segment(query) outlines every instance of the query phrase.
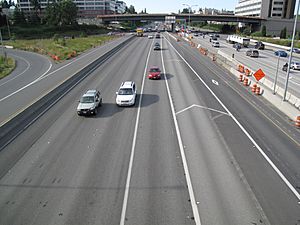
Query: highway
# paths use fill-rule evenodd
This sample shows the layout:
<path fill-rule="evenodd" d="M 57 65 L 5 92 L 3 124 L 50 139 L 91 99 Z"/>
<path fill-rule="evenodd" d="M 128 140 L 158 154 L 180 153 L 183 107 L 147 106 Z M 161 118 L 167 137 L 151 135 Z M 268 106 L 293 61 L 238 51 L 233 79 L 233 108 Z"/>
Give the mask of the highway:
<path fill-rule="evenodd" d="M 33 53 L 13 50 L 8 50 L 17 61 L 17 66 L 13 73 L 0 81 L 0 126 L 4 124 L 23 111 L 34 102 L 42 96 L 48 93 L 56 86 L 72 76 L 87 65 L 119 44 L 129 37 L 126 36 L 110 42 L 106 45 L 101 46 L 92 49 L 73 59 L 58 64 L 52 63 L 47 57 Z"/>
<path fill-rule="evenodd" d="M 209 41 L 210 37 L 206 34 L 204 39 L 203 36 L 194 37 L 194 41 L 210 51 L 215 53 L 219 50 L 225 53 L 231 58 L 234 53 L 234 58 L 255 72 L 259 69 L 262 69 L 266 75 L 267 79 L 268 79 L 274 82 L 278 64 L 278 79 L 277 83 L 280 87 L 284 88 L 286 79 L 286 72 L 282 71 L 282 68 L 285 63 L 288 62 L 288 57 L 284 58 L 284 57 L 279 58 L 274 54 L 274 50 L 268 49 L 268 47 L 264 50 L 259 50 L 259 58 L 252 58 L 246 55 L 246 51 L 249 49 L 254 48 L 254 46 L 250 46 L 250 48 L 243 48 L 238 52 L 231 46 L 233 45 L 226 42 L 227 35 L 220 35 L 219 41 L 220 43 L 220 48 L 216 48 L 212 47 L 212 43 Z M 294 70 L 290 70 L 289 91 L 298 97 L 300 97 L 300 71 Z M 298 54 L 294 53 L 293 56 L 293 61 L 300 62 Z"/>
<path fill-rule="evenodd" d="M 300 216 L 299 173 L 300 155 L 299 130 L 291 127 L 287 119 L 262 99 L 245 92 L 242 86 L 222 68 L 185 43 L 177 43 L 166 34 L 162 39 L 134 38 L 126 47 L 103 63 L 23 132 L 0 152 L 0 225 L 39 224 L 140 224 L 192 224 L 215 225 L 268 224 L 277 225 L 299 224 Z M 76 107 L 81 96 L 86 89 L 99 88 L 103 97 L 103 103 L 97 116 L 87 117 L 79 117 L 76 113 Z M 138 98 L 134 107 L 118 107 L 115 103 L 115 94 L 121 83 L 127 80 L 136 81 L 138 92 Z M 154 65 L 159 66 L 163 72 L 162 80 L 148 80 L 146 76 L 149 68 Z M 50 87 L 55 85 L 55 80 L 44 80 L 43 85 Z M 160 42 L 162 51 L 153 51 L 154 42 Z M 34 88 L 26 90 L 36 95 Z"/>

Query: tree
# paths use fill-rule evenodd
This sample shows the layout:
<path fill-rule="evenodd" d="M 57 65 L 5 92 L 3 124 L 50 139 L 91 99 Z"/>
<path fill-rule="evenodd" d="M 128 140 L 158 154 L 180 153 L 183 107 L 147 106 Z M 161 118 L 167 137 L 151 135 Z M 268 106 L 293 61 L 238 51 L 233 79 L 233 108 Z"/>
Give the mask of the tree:
<path fill-rule="evenodd" d="M 181 13 L 184 14 L 189 14 L 189 9 L 188 8 L 184 8 Z"/>
<path fill-rule="evenodd" d="M 77 8 L 75 3 L 71 0 L 63 0 L 59 2 L 59 6 L 61 19 L 61 25 L 67 25 L 76 24 L 77 12 Z"/>
<path fill-rule="evenodd" d="M 128 6 L 130 7 L 126 7 L 126 13 L 133 14 L 137 14 L 133 5 Z"/>
<path fill-rule="evenodd" d="M 263 37 L 266 37 L 266 27 L 264 24 L 261 29 L 261 33 Z"/>
<path fill-rule="evenodd" d="M 285 27 L 281 30 L 280 34 L 280 38 L 286 39 L 287 33 L 287 28 Z"/>
<path fill-rule="evenodd" d="M 28 18 L 29 23 L 34 24 L 40 24 L 41 20 L 40 14 L 41 10 L 41 5 L 39 0 L 30 0 L 30 3 L 33 8 L 33 12 L 31 12 Z"/>
<path fill-rule="evenodd" d="M 247 26 L 243 31 L 242 33 L 247 36 L 249 36 L 251 34 L 251 30 L 250 26 Z"/>
<path fill-rule="evenodd" d="M 52 25 L 67 25 L 74 24 L 76 23 L 77 13 L 77 8 L 75 3 L 71 0 L 64 0 L 57 2 L 53 2 L 46 7 L 45 12 L 45 19 L 47 24 Z"/>
<path fill-rule="evenodd" d="M 61 16 L 58 3 L 56 2 L 52 2 L 50 5 L 49 3 L 45 9 L 45 13 L 44 18 L 47 24 L 50 25 L 59 25 L 61 20 L 60 16 Z"/>
<path fill-rule="evenodd" d="M 10 7 L 8 2 L 5 0 L 0 2 L 2 3 L 1 4 L 2 8 L 9 8 Z"/>
<path fill-rule="evenodd" d="M 13 14 L 13 23 L 16 25 L 22 25 L 26 24 L 25 16 L 23 12 L 17 7 L 19 6 L 16 6 L 14 11 Z"/>

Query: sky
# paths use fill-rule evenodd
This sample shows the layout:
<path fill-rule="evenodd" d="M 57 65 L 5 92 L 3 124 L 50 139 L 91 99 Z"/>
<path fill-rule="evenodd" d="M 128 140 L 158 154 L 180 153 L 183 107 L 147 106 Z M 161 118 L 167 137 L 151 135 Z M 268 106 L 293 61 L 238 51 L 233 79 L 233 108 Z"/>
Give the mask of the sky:
<path fill-rule="evenodd" d="M 127 4 L 128 8 L 131 4 L 132 5 L 134 6 L 136 11 L 140 12 L 146 8 L 147 13 L 172 13 L 170 12 L 178 13 L 179 8 L 181 10 L 188 7 L 184 6 L 183 5 L 183 4 L 187 4 L 191 6 L 193 5 L 197 5 L 196 7 L 192 7 L 193 11 L 199 8 L 209 8 L 233 10 L 238 1 L 239 0 L 183 0 L 122 0 Z"/>

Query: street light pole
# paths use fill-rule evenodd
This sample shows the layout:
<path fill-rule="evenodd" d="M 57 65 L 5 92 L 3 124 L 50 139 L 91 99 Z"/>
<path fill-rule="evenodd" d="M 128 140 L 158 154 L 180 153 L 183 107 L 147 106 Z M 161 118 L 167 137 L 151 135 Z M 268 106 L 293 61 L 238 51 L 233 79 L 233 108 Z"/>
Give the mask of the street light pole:
<path fill-rule="evenodd" d="M 195 5 L 183 4 L 183 5 L 188 7 L 189 9 L 189 19 L 188 26 L 190 27 L 191 20 L 190 17 L 192 7 L 195 7 L 199 5 Z"/>
<path fill-rule="evenodd" d="M 297 12 L 295 18 L 293 32 L 292 40 L 291 45 L 290 54 L 288 64 L 286 80 L 285 85 L 284 93 L 283 97 L 283 101 L 286 101 L 286 97 L 288 85 L 290 71 L 290 67 L 292 59 L 292 55 L 294 46 L 294 42 L 296 30 L 298 16 L 300 3 L 300 0 L 298 0 Z"/>

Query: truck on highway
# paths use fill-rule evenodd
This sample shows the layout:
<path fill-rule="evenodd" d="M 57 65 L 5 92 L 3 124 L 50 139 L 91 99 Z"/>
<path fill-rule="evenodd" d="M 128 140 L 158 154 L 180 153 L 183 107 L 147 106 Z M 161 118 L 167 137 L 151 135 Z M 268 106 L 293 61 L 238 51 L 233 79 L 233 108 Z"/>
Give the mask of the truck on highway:
<path fill-rule="evenodd" d="M 250 39 L 248 38 L 242 37 L 235 35 L 229 35 L 226 40 L 227 42 L 232 44 L 237 43 L 241 44 L 244 47 L 248 47 L 250 43 Z"/>
<path fill-rule="evenodd" d="M 141 28 L 137 28 L 136 30 L 136 34 L 138 37 L 142 37 L 144 32 L 145 31 Z"/>

